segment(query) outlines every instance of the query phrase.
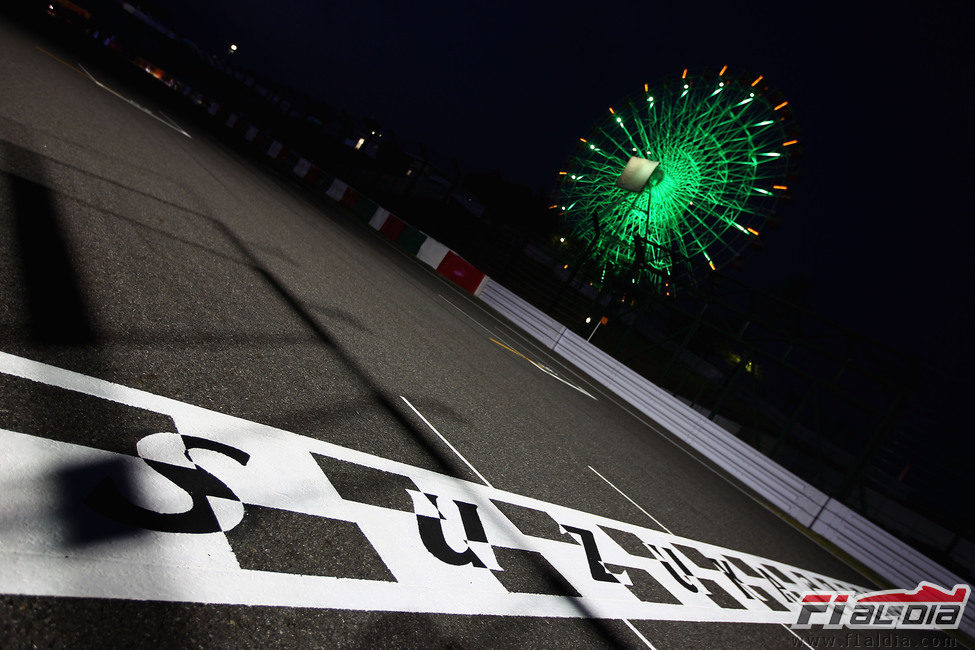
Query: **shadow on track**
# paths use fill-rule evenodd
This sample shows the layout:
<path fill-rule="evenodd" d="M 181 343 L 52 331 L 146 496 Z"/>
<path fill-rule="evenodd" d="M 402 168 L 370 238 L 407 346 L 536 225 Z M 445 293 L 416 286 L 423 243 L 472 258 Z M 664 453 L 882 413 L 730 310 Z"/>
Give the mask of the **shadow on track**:
<path fill-rule="evenodd" d="M 98 351 L 101 340 L 80 278 L 54 195 L 46 182 L 45 157 L 22 147 L 0 140 L 0 160 L 15 172 L 0 172 L 1 205 L 9 206 L 0 212 L 0 226 L 19 265 L 20 287 L 9 281 L 5 286 L 4 301 L 10 306 L 21 303 L 24 321 L 4 332 L 5 350 L 10 345 L 57 354 L 66 350 L 89 352 L 89 371 L 95 375 L 104 364 Z M 156 421 L 147 412 L 9 375 L 0 375 L 0 428 L 69 443 L 134 455 L 136 439 L 165 424 Z M 142 535 L 143 531 L 130 527 L 121 527 L 108 519 L 94 517 L 79 500 L 87 493 L 83 489 L 93 477 L 112 476 L 124 492 L 132 489 L 131 476 L 116 462 L 76 466 L 56 472 L 58 506 L 66 530 L 65 544 L 80 546 L 116 538 Z"/>
<path fill-rule="evenodd" d="M 12 229 L 23 276 L 22 299 L 27 311 L 29 329 L 18 336 L 23 344 L 36 348 L 82 348 L 95 355 L 86 366 L 86 373 L 98 376 L 104 363 L 96 355 L 104 342 L 99 335 L 73 261 L 70 240 L 65 235 L 54 197 L 44 178 L 43 156 L 8 143 L 0 143 L 0 155 L 17 173 L 5 173 L 13 207 Z M 348 350 L 344 349 L 317 318 L 336 318 L 334 311 L 318 305 L 305 305 L 264 266 L 244 241 L 225 225 L 212 217 L 181 208 L 212 224 L 239 253 L 241 262 L 255 271 L 273 292 L 304 325 L 313 337 L 336 355 L 342 365 L 362 383 L 367 393 L 429 457 L 442 474 L 474 480 L 467 467 L 440 448 L 440 443 L 403 410 L 396 396 L 387 394 Z M 72 527 L 70 541 L 75 544 L 87 544 L 119 536 L 139 534 L 138 529 L 103 525 L 97 518 L 65 514 L 67 524 Z M 578 609 L 581 624 L 610 646 L 626 646 L 628 640 L 606 620 L 598 618 L 574 597 L 569 602 Z M 88 484 L 107 468 L 76 467 L 60 476 L 63 504 L 77 506 L 78 486 Z M 26 433 L 34 433 L 29 424 L 56 406 L 53 401 L 29 401 L 21 398 L 14 408 L 23 409 L 26 403 L 35 411 L 27 420 Z M 538 566 L 543 580 L 554 590 L 564 589 L 564 578 L 549 566 Z M 110 436 L 129 437 L 117 431 L 118 423 L 108 419 L 97 427 Z M 121 491 L 126 492 L 126 473 L 108 468 Z M 107 441 L 93 441 L 88 445 L 104 448 Z M 126 444 L 124 453 L 134 454 L 135 446 Z M 351 325 L 362 327 L 354 318 Z M 159 233 L 178 239 L 171 233 Z"/>
<path fill-rule="evenodd" d="M 41 158 L 28 150 L 3 142 L 1 155 L 24 175 L 4 174 L 13 210 L 13 235 L 18 247 L 19 258 L 24 285 L 24 297 L 29 316 L 29 335 L 34 342 L 45 344 L 91 344 L 96 342 L 96 334 L 89 315 L 90 311 L 78 281 L 69 248 L 62 231 L 62 226 L 50 189 L 43 184 L 27 179 L 44 177 Z"/>
<path fill-rule="evenodd" d="M 336 354 L 346 368 L 362 382 L 371 396 L 412 438 L 432 459 L 442 473 L 459 478 L 470 478 L 470 470 L 453 457 L 444 453 L 434 441 L 409 418 L 403 412 L 395 399 L 388 396 L 359 364 L 315 318 L 313 314 L 304 307 L 298 298 L 271 273 L 261 263 L 238 237 L 223 223 L 213 220 L 215 225 L 249 262 L 253 270 L 257 272 L 268 285 L 302 322 L 314 333 L 318 340 Z M 612 645 L 622 647 L 629 645 L 606 621 L 597 617 L 575 598 L 568 598 L 569 602 L 578 610 L 584 620 L 603 640 Z M 561 589 L 564 585 L 564 578 L 550 567 L 539 568 L 544 575 L 544 579 L 552 588 Z"/>

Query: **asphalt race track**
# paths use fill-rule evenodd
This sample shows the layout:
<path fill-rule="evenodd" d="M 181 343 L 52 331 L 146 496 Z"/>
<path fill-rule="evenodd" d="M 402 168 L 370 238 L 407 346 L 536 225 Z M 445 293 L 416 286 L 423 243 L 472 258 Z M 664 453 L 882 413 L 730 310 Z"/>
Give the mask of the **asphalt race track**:
<path fill-rule="evenodd" d="M 792 630 L 781 624 L 690 612 L 669 584 L 664 567 L 718 611 L 751 611 L 713 580 L 691 581 L 698 543 L 795 567 L 839 581 L 870 587 L 872 583 L 685 449 L 653 423 L 633 415 L 589 380 L 536 346 L 464 292 L 398 250 L 336 206 L 254 163 L 198 126 L 126 88 L 123 80 L 32 34 L 0 22 L 0 479 L 0 643 L 3 647 L 137 645 L 248 647 L 268 646 L 441 647 L 816 647 L 832 636 L 848 641 L 848 631 Z M 612 566 L 629 538 L 672 540 L 671 534 L 688 540 L 668 564 L 663 545 L 626 570 Z M 597 581 L 636 594 L 637 575 L 646 589 L 616 614 Z M 511 525 L 540 540 L 535 553 L 503 540 Z M 638 605 L 648 600 L 689 614 L 640 617 Z M 591 514 L 602 528 L 580 528 Z M 952 647 L 943 634 L 922 637 Z M 894 633 L 915 642 L 923 635 Z"/>

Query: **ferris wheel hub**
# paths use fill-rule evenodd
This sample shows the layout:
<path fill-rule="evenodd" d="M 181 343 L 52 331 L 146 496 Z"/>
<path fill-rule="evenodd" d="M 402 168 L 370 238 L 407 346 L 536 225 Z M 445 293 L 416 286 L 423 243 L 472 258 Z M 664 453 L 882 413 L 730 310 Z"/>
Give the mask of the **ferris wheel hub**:
<path fill-rule="evenodd" d="M 727 65 L 716 75 L 683 73 L 678 79 L 664 80 L 653 91 L 647 83 L 640 92 L 608 108 L 577 146 L 560 178 L 556 207 L 562 206 L 562 213 L 576 240 L 589 242 L 585 255 L 602 271 L 599 281 L 602 285 L 608 272 L 645 278 L 664 294 L 669 290 L 668 281 L 695 282 L 695 277 L 724 266 L 760 234 L 787 188 L 782 179 L 792 166 L 789 159 L 796 143 L 787 112 L 778 112 L 789 104 L 771 96 L 759 77 L 750 83 L 747 76 L 725 76 Z"/>
<path fill-rule="evenodd" d="M 631 192 L 637 193 L 642 192 L 645 187 L 651 178 L 662 176 L 662 171 L 660 168 L 660 162 L 637 157 L 631 157 L 616 181 L 616 185 Z"/>

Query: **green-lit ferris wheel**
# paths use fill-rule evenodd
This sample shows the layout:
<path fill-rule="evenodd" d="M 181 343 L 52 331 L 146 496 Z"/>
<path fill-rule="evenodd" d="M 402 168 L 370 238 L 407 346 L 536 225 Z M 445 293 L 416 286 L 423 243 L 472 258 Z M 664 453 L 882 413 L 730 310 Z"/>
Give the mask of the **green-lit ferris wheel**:
<path fill-rule="evenodd" d="M 715 270 L 734 259 L 752 241 L 759 237 L 778 202 L 788 191 L 787 173 L 797 140 L 790 122 L 789 103 L 771 94 L 762 76 L 731 76 L 726 65 L 717 73 L 697 75 L 684 70 L 681 76 L 656 86 L 645 85 L 642 93 L 609 109 L 586 137 L 580 138 L 579 148 L 561 175 L 557 203 L 575 240 L 586 243 L 590 261 L 603 272 L 621 273 L 661 288 L 699 271 Z"/>

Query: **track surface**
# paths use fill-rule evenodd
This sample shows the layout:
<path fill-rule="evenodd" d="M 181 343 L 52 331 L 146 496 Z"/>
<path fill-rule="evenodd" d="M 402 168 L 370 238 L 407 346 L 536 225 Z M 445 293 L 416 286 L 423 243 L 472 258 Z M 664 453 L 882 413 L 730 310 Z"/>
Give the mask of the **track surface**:
<path fill-rule="evenodd" d="M 787 563 L 861 585 L 872 584 L 669 439 L 655 424 L 637 417 L 464 294 L 342 212 L 280 178 L 260 170 L 198 128 L 168 123 L 167 110 L 113 87 L 128 102 L 93 82 L 122 83 L 37 37 L 0 25 L 0 351 L 359 451 L 586 512 Z M 782 625 L 451 615 L 10 595 L 0 596 L 0 642 L 3 646 L 141 644 L 246 646 L 303 645 L 490 647 L 806 647 Z M 8 378 L 0 391 L 0 428 L 35 435 L 57 427 L 59 418 L 87 420 L 91 446 L 111 450 L 126 426 L 111 410 L 70 410 L 58 394 L 30 390 Z M 283 525 L 294 554 L 321 552 L 315 531 L 293 521 Z M 275 541 L 254 534 L 234 550 L 260 558 Z M 598 398 L 594 399 L 542 372 L 522 357 L 533 358 Z M 811 643 L 830 635 L 821 631 L 798 632 Z M 416 414 L 420 412 L 444 436 L 438 437 Z M 7 513 L 0 527 L 17 526 Z"/>

